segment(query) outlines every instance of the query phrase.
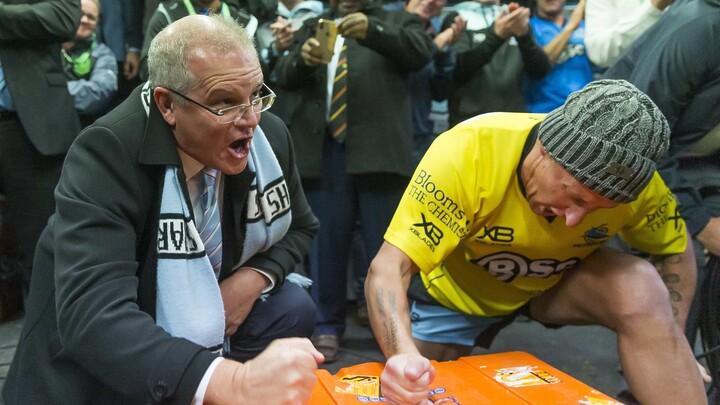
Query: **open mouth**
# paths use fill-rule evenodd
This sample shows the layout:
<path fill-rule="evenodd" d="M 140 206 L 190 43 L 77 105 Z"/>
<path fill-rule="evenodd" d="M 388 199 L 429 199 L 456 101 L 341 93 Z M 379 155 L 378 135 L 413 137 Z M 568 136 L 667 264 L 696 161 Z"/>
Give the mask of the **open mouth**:
<path fill-rule="evenodd" d="M 249 149 L 251 138 L 244 138 L 235 141 L 231 143 L 229 148 L 234 157 L 243 158 L 247 156 L 249 152 Z"/>

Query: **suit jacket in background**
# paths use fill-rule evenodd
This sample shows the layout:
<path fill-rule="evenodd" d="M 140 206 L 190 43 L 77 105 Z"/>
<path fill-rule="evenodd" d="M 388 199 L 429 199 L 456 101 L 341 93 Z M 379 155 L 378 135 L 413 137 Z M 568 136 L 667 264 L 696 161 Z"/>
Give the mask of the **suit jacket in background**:
<path fill-rule="evenodd" d="M 67 84 L 61 61 L 60 43 L 74 38 L 82 15 L 80 0 L 5 0 L 0 3 L 0 62 L 19 118 L 30 140 L 37 150 L 44 155 L 58 155 L 66 152 L 80 130 L 80 123 L 74 106 L 74 102 L 68 91 Z M 40 23 L 46 30 L 37 30 Z"/>
<path fill-rule="evenodd" d="M 408 76 L 410 72 L 419 70 L 429 63 L 436 49 L 429 35 L 425 32 L 421 21 L 417 16 L 403 11 L 389 12 L 372 5 L 363 11 L 368 17 L 368 30 L 365 40 L 346 39 L 348 63 L 347 90 L 347 135 L 345 142 L 347 161 L 347 172 L 351 174 L 388 173 L 410 176 L 415 167 L 412 155 L 412 130 Z M 300 92 L 302 101 L 293 114 L 289 125 L 297 150 L 299 172 L 303 178 L 318 178 L 321 172 L 323 146 L 327 122 L 327 65 L 323 64 L 313 67 L 306 66 L 300 54 L 302 44 L 315 33 L 318 19 L 308 19 L 295 35 L 293 44 L 288 54 L 280 57 L 275 68 L 278 84 L 287 90 Z M 333 18 L 327 14 L 321 18 Z"/>

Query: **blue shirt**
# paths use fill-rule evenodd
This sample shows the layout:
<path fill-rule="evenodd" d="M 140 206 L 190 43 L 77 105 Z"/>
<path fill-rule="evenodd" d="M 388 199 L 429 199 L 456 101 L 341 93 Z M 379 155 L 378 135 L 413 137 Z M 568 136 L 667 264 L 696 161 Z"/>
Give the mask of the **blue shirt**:
<path fill-rule="evenodd" d="M 11 111 L 15 110 L 15 107 L 5 79 L 4 72 L 0 61 L 0 110 Z"/>
<path fill-rule="evenodd" d="M 569 94 L 583 87 L 592 80 L 592 69 L 591 64 L 587 56 L 584 42 L 585 30 L 584 20 L 577 29 L 573 32 L 567 45 L 549 73 L 541 79 L 535 79 L 525 78 L 523 91 L 528 111 L 535 113 L 547 113 L 562 105 Z M 549 43 L 561 32 L 562 28 L 553 22 L 533 16 L 530 20 L 530 26 L 539 45 L 543 47 Z"/>

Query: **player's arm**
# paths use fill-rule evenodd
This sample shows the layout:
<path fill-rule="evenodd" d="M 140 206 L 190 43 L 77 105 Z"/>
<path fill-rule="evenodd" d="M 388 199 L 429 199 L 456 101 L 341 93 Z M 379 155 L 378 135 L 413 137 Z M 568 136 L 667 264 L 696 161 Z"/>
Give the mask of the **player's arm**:
<path fill-rule="evenodd" d="M 653 255 L 650 259 L 657 269 L 665 284 L 669 292 L 673 313 L 680 327 L 684 330 L 690 308 L 696 287 L 697 277 L 697 273 L 696 262 L 691 239 L 689 234 L 687 234 L 687 243 L 685 251 L 679 254 L 665 255 Z"/>
<path fill-rule="evenodd" d="M 412 339 L 407 292 L 412 274 L 419 271 L 414 262 L 403 251 L 385 241 L 370 266 L 365 285 L 365 293 L 373 332 L 387 360 L 385 367 L 381 376 L 382 395 L 392 403 L 401 404 L 428 404 L 427 394 L 430 384 L 434 378 L 434 368 L 428 360 L 420 355 Z"/>
<path fill-rule="evenodd" d="M 419 272 L 418 268 L 408 255 L 388 242 L 384 242 L 369 268 L 365 286 L 365 290 L 372 329 L 381 348 L 387 359 L 396 354 L 407 353 L 419 353 L 412 340 L 407 293 L 412 274 Z"/>

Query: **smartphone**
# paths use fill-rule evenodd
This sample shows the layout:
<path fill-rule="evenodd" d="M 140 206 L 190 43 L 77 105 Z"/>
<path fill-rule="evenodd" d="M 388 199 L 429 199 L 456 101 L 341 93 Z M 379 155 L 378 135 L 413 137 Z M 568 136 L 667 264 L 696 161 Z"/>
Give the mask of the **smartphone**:
<path fill-rule="evenodd" d="M 322 53 L 322 57 L 323 63 L 329 63 L 333 56 L 337 32 L 337 26 L 334 20 L 319 19 L 316 34 L 316 38 L 319 42 Z"/>

